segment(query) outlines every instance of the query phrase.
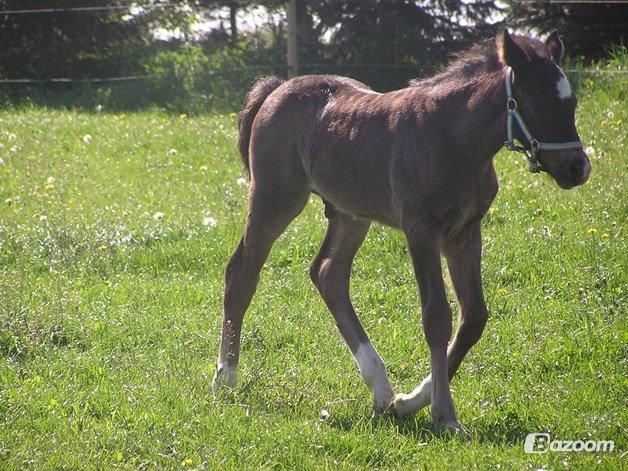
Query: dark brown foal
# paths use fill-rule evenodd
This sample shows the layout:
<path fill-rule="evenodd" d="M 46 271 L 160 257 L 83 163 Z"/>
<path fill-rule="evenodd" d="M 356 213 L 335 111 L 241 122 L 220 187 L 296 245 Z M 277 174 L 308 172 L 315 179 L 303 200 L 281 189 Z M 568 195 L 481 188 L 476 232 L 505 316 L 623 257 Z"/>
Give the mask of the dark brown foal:
<path fill-rule="evenodd" d="M 311 191 L 323 197 L 330 226 L 309 273 L 355 358 L 364 382 L 372 392 L 374 407 L 380 411 L 390 407 L 402 417 L 431 404 L 431 415 L 438 429 L 460 430 L 449 384 L 468 351 L 479 339 L 489 318 L 481 283 L 481 221 L 496 195 L 498 186 L 492 159 L 502 146 L 526 153 L 532 171 L 547 170 L 563 189 L 585 183 L 591 170 L 574 125 L 576 99 L 560 66 L 564 47 L 556 33 L 543 42 L 502 32 L 496 39 L 479 44 L 453 62 L 445 72 L 401 90 L 381 94 L 352 79 L 332 76 L 303 76 L 285 82 L 273 77 L 260 81 L 248 95 L 240 119 L 240 152 L 251 179 L 248 218 L 243 236 L 226 269 L 222 338 L 214 385 L 235 385 L 243 315 L 250 304 L 262 267 L 275 240 L 304 207 Z M 430 353 L 431 373 L 411 394 L 393 394 L 384 363 L 370 341 L 349 299 L 349 279 L 353 260 L 373 220 L 405 232 L 419 288 L 423 317 L 423 326 Z M 445 256 L 461 310 L 459 327 L 451 346 L 452 314 L 447 301 L 440 257 Z M 513 144 L 517 138 L 524 146 Z"/>

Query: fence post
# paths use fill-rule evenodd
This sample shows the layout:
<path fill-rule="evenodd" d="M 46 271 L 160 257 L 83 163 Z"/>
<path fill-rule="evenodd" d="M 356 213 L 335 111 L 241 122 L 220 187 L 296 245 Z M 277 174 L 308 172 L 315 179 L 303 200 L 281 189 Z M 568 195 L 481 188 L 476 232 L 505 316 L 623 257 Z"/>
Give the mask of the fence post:
<path fill-rule="evenodd" d="M 298 63 L 297 40 L 298 35 L 297 24 L 297 0 L 289 0 L 286 5 L 287 19 L 288 24 L 287 31 L 287 43 L 288 65 L 288 77 L 291 78 L 298 75 Z"/>

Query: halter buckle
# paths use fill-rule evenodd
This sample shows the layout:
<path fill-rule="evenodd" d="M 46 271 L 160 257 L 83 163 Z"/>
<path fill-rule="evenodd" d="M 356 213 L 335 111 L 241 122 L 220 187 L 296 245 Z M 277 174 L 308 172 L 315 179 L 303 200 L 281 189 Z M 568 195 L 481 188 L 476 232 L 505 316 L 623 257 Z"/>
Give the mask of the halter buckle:
<path fill-rule="evenodd" d="M 539 142 L 535 139 L 531 139 L 529 143 L 532 151 L 535 155 L 538 151 L 539 147 Z"/>
<path fill-rule="evenodd" d="M 507 100 L 507 110 L 516 110 L 517 108 L 517 103 L 515 99 L 511 97 L 510 96 Z"/>

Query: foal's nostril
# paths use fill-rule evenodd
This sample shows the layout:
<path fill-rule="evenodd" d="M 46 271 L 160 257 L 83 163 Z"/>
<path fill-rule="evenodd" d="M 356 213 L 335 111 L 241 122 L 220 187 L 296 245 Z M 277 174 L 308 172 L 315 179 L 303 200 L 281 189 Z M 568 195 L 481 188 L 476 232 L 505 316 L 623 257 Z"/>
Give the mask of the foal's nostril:
<path fill-rule="evenodd" d="M 575 179 L 580 179 L 582 175 L 583 169 L 583 162 L 581 161 L 577 161 L 573 163 L 572 163 L 570 167 L 569 168 L 569 172 L 571 176 Z"/>

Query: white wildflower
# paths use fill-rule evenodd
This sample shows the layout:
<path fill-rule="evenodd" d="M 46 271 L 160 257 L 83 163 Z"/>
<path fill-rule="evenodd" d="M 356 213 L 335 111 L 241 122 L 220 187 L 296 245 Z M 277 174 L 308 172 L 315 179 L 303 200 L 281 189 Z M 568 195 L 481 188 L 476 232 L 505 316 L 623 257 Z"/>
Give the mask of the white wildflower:
<path fill-rule="evenodd" d="M 212 228 L 217 226 L 217 222 L 214 218 L 210 217 L 204 217 L 203 222 L 204 225 L 209 228 Z"/>
<path fill-rule="evenodd" d="M 155 212 L 153 216 L 153 219 L 156 221 L 161 221 L 164 217 L 165 216 L 163 212 Z"/>
<path fill-rule="evenodd" d="M 237 185 L 242 187 L 247 186 L 247 182 L 246 178 L 242 177 L 241 177 L 237 179 Z"/>
<path fill-rule="evenodd" d="M 590 157 L 595 156 L 595 148 L 592 146 L 587 146 L 585 149 L 585 153 Z"/>
<path fill-rule="evenodd" d="M 91 135 L 87 134 L 82 137 L 83 142 L 87 144 L 91 142 L 93 138 L 92 137 Z"/>
<path fill-rule="evenodd" d="M 172 148 L 168 150 L 168 154 L 170 155 L 174 155 L 178 154 L 178 153 L 177 149 L 173 148 Z"/>
<path fill-rule="evenodd" d="M 100 104 L 99 104 L 95 107 L 95 111 L 99 113 L 103 110 L 103 106 Z"/>
<path fill-rule="evenodd" d="M 49 176 L 46 181 L 47 181 L 48 184 L 54 184 L 56 180 L 55 179 L 53 176 Z"/>
<path fill-rule="evenodd" d="M 48 219 L 46 215 L 40 215 L 39 218 L 40 221 L 46 221 Z"/>
<path fill-rule="evenodd" d="M 8 140 L 11 141 L 15 140 L 17 137 L 18 136 L 14 133 L 10 133 L 8 136 Z"/>

